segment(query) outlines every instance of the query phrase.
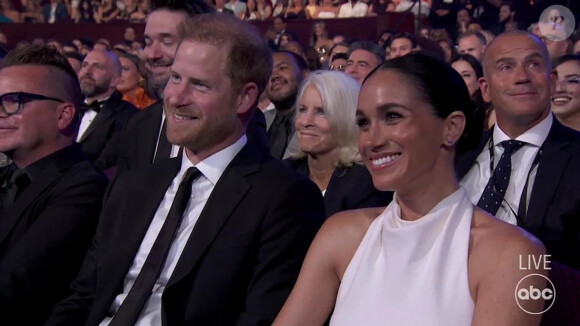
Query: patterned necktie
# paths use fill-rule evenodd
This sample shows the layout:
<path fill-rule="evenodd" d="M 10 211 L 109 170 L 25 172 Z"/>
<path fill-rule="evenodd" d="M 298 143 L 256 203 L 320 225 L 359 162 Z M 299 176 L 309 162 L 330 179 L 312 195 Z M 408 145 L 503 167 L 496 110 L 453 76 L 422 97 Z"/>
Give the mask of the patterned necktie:
<path fill-rule="evenodd" d="M 191 167 L 186 172 L 180 184 L 167 217 L 147 257 L 141 270 L 128 294 L 111 321 L 110 326 L 121 326 L 134 325 L 141 313 L 145 304 L 150 296 L 154 285 L 165 263 L 166 258 L 174 238 L 175 234 L 179 228 L 182 218 L 191 196 L 191 192 L 192 184 L 201 174 L 197 168 Z"/>
<path fill-rule="evenodd" d="M 504 199 L 505 193 L 509 183 L 511 172 L 511 156 L 525 144 L 524 142 L 513 140 L 508 140 L 500 143 L 504 149 L 499 161 L 488 182 L 478 203 L 477 206 L 485 210 L 495 216 Z"/>

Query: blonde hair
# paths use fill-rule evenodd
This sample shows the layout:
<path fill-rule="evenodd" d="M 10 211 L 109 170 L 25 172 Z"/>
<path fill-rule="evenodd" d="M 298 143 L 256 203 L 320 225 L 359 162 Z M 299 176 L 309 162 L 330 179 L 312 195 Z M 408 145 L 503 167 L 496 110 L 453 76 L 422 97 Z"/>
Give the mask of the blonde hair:
<path fill-rule="evenodd" d="M 356 111 L 360 86 L 354 79 L 342 72 L 334 71 L 316 71 L 311 73 L 303 82 L 299 91 L 296 102 L 296 110 L 298 107 L 301 99 L 308 87 L 312 86 L 316 88 L 321 96 L 322 104 L 322 108 L 331 126 L 331 132 L 338 145 L 336 149 L 338 156 L 338 161 L 337 165 L 343 167 L 350 166 L 355 163 L 360 163 L 361 159 L 358 149 L 358 129 L 356 125 Z M 288 152 L 291 159 L 299 159 L 307 156 L 307 154 L 301 151 L 297 142 L 289 145 Z"/>

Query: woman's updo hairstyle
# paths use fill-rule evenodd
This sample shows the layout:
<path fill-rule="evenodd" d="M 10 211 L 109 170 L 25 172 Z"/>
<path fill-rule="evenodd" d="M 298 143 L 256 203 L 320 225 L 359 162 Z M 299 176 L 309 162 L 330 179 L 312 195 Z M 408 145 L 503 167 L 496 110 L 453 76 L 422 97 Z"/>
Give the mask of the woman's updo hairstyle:
<path fill-rule="evenodd" d="M 466 85 L 461 76 L 447 63 L 437 58 L 424 54 L 415 53 L 388 60 L 376 68 L 366 77 L 365 81 L 380 70 L 392 70 L 406 77 L 415 88 L 417 94 L 433 107 L 435 114 L 442 119 L 447 118 L 452 112 L 459 111 L 463 112 L 466 118 L 466 124 L 457 146 L 457 153 L 461 154 L 477 147 L 479 143 L 483 127 L 483 120 L 486 114 L 482 109 L 478 109 L 472 101 Z"/>

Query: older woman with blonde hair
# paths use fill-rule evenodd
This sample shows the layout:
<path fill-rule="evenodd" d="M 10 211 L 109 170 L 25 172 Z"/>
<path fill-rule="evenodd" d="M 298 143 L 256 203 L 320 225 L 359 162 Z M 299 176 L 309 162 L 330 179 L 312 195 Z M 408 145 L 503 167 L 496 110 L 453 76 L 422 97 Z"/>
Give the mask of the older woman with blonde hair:
<path fill-rule="evenodd" d="M 324 196 L 326 214 L 329 216 L 340 211 L 358 208 L 379 206 L 389 202 L 392 197 L 392 192 L 380 192 L 374 188 L 370 175 L 364 166 L 360 165 L 361 161 L 357 146 L 358 130 L 356 126 L 355 114 L 360 87 L 356 81 L 344 73 L 335 71 L 317 71 L 310 74 L 303 83 L 297 97 L 295 119 L 295 130 L 297 142 L 292 142 L 288 150 L 291 157 L 285 161 L 293 168 L 307 174 L 312 181 L 317 184 Z"/>

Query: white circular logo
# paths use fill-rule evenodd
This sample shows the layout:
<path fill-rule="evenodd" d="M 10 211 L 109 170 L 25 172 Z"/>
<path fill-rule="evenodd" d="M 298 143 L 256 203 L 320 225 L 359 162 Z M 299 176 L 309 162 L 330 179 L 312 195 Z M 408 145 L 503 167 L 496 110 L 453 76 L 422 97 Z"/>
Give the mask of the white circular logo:
<path fill-rule="evenodd" d="M 552 5 L 545 9 L 540 16 L 539 23 L 538 21 L 539 28 L 543 36 L 552 41 L 561 41 L 570 37 L 574 30 L 576 24 L 574 15 L 567 7 L 559 5 Z"/>
<path fill-rule="evenodd" d="M 543 275 L 539 274 L 531 274 L 522 278 L 517 284 L 515 292 L 515 296 L 516 302 L 520 308 L 526 313 L 535 315 L 542 314 L 551 308 L 555 301 L 556 295 L 556 291 L 554 285 L 551 280 L 547 277 Z M 537 278 L 539 277 L 545 279 L 547 283 L 544 289 L 537 288 L 532 285 L 525 287 L 521 286 L 521 282 L 529 278 Z M 522 307 L 522 303 L 527 302 L 534 301 L 537 300 L 542 300 L 546 303 L 541 311 L 529 311 Z"/>

